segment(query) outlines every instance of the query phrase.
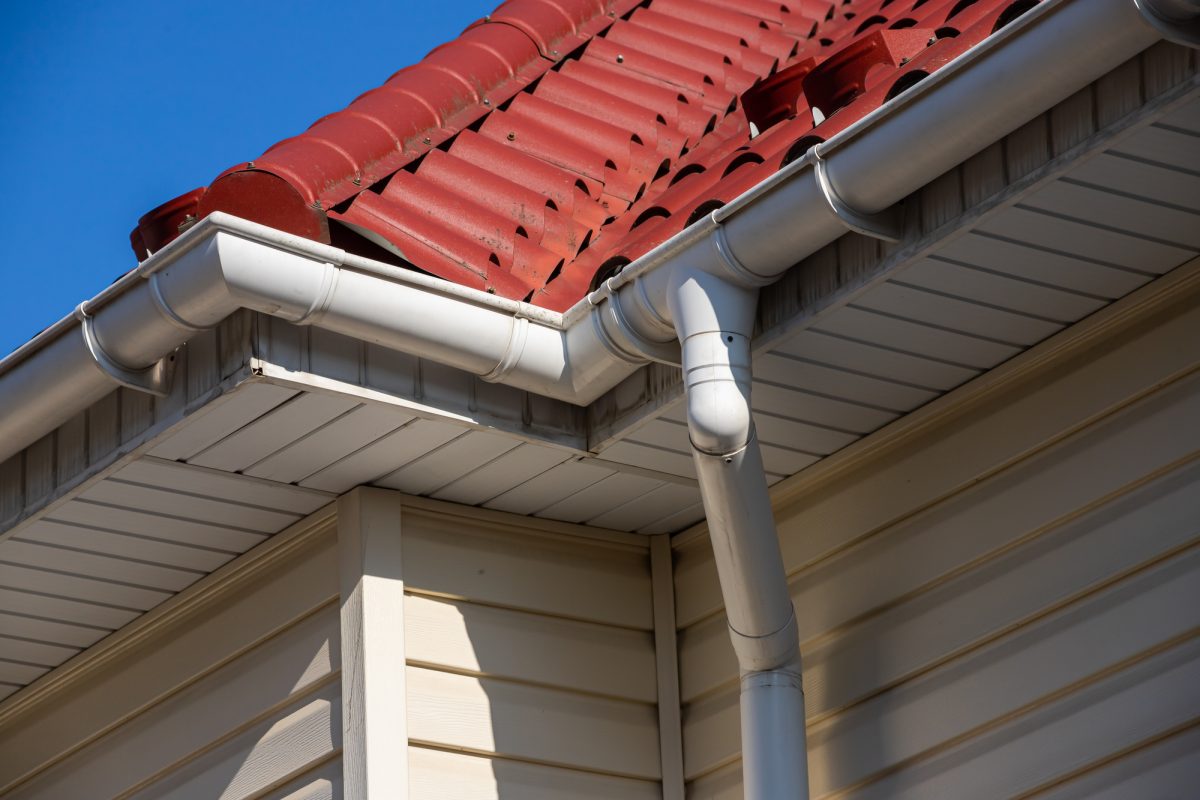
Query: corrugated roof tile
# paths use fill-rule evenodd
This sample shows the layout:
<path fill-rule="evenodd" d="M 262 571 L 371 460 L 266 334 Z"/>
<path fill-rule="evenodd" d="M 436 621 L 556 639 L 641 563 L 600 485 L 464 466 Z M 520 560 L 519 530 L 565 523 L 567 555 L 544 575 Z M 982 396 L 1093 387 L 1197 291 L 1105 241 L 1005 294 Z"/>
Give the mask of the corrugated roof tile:
<path fill-rule="evenodd" d="M 206 190 L 195 190 L 145 215 L 130 239 L 140 258 L 161 246 L 198 217 L 218 209 L 328 242 L 331 220 L 354 234 L 336 237 L 342 246 L 382 247 L 413 267 L 472 287 L 562 310 L 604 278 L 916 83 L 1036 4 L 1034 0 L 796 0 L 511 0 L 449 42 L 297 136 L 272 146 L 259 159 L 227 169 Z"/>

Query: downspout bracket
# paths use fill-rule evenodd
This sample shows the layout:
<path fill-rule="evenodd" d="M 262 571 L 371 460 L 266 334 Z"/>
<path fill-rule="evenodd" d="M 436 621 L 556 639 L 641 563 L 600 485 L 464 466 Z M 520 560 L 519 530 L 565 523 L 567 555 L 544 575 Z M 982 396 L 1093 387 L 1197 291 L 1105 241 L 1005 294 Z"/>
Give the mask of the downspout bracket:
<path fill-rule="evenodd" d="M 94 330 L 94 318 L 85 310 L 85 304 L 81 303 L 75 310 L 74 315 L 80 322 L 80 330 L 85 345 L 93 360 L 101 370 L 121 386 L 160 397 L 165 397 L 169 394 L 173 368 L 173 355 L 169 355 L 142 370 L 127 367 L 108 355 L 101 345 Z"/>
<path fill-rule="evenodd" d="M 827 161 L 822 157 L 819 146 L 809 149 L 817 183 L 827 204 L 832 211 L 848 229 L 866 236 L 890 242 L 900 242 L 903 238 L 903 222 L 899 208 L 896 205 L 877 213 L 869 213 L 859 212 L 844 202 L 832 184 L 828 172 Z"/>

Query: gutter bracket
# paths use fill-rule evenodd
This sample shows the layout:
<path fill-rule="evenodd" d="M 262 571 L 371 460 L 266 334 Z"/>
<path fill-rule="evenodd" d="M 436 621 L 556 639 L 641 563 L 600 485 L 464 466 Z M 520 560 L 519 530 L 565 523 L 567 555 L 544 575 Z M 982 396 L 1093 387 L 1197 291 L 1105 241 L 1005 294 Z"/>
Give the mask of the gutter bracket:
<path fill-rule="evenodd" d="M 1187 3 L 1176 0 L 1175 5 L 1184 7 L 1179 9 L 1182 13 L 1178 16 L 1169 13 L 1170 0 L 1133 0 L 1134 5 L 1145 22 L 1153 28 L 1165 39 L 1176 44 L 1195 49 L 1200 47 L 1200 17 L 1195 16 L 1195 7 L 1189 8 Z"/>
<path fill-rule="evenodd" d="M 86 304 L 82 303 L 75 310 L 74 315 L 80 322 L 80 331 L 87 350 L 100 370 L 121 386 L 160 397 L 165 397 L 169 394 L 173 368 L 173 356 L 169 355 L 151 365 L 143 369 L 134 369 L 124 366 L 107 354 L 100 343 L 94 329 L 94 319 L 85 309 Z"/>
<path fill-rule="evenodd" d="M 897 243 L 903 239 L 903 223 L 899 207 L 893 206 L 881 212 L 869 214 L 857 211 L 843 201 L 832 184 L 828 172 L 827 162 L 822 156 L 818 146 L 810 149 L 817 184 L 827 204 L 836 217 L 850 230 L 869 237 Z"/>

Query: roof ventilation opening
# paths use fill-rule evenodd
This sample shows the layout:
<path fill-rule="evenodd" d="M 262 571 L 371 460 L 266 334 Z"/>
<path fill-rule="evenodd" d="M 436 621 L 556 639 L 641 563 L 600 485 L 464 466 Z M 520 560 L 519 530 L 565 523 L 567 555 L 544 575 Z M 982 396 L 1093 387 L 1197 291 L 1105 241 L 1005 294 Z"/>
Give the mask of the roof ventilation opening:
<path fill-rule="evenodd" d="M 725 205 L 724 201 L 716 199 L 710 199 L 697 206 L 688 216 L 686 221 L 685 228 L 704 218 Z"/>
<path fill-rule="evenodd" d="M 1006 8 L 999 16 L 993 29 L 993 33 L 999 30 L 1038 5 L 1038 0 L 1018 0 Z"/>
<path fill-rule="evenodd" d="M 874 15 L 863 21 L 856 30 L 856 34 L 861 34 L 872 27 L 883 24 L 887 22 L 887 18 L 880 15 Z"/>
<path fill-rule="evenodd" d="M 976 0 L 960 0 L 951 10 L 943 20 L 947 22 L 969 7 L 975 4 Z"/>
<path fill-rule="evenodd" d="M 891 24 L 889 28 L 893 30 L 897 30 L 915 27 L 918 22 L 912 18 L 903 18 Z"/>
<path fill-rule="evenodd" d="M 658 218 L 668 218 L 672 215 L 666 208 L 659 206 L 652 206 L 641 213 L 634 222 L 630 229 L 632 231 L 651 219 Z"/>
<path fill-rule="evenodd" d="M 655 174 L 652 179 L 652 182 L 656 181 L 670 173 L 671 163 L 669 159 L 664 159 L 660 164 Z"/>
<path fill-rule="evenodd" d="M 529 239 L 529 234 L 523 226 L 517 226 L 515 230 L 515 235 L 524 238 Z"/>
<path fill-rule="evenodd" d="M 589 285 L 589 292 L 595 291 L 608 279 L 615 276 L 626 266 L 632 261 L 628 258 L 622 255 L 618 255 L 608 258 L 595 272 Z"/>
<path fill-rule="evenodd" d="M 823 142 L 823 138 L 816 136 L 809 135 L 799 139 L 788 149 L 780 163 L 780 168 L 784 167 L 791 163 L 800 159 L 813 147 Z"/>
<path fill-rule="evenodd" d="M 928 76 L 929 73 L 921 70 L 911 70 L 900 77 L 890 88 L 885 98 L 885 102 L 893 99 L 914 86 Z"/>
<path fill-rule="evenodd" d="M 672 177 L 668 185 L 673 185 L 690 175 L 704 173 L 707 169 L 702 165 L 696 163 L 692 163 L 680 168 Z"/>
<path fill-rule="evenodd" d="M 748 151 L 740 154 L 732 160 L 722 173 L 723 178 L 740 168 L 749 164 L 761 164 L 764 160 L 762 156 L 752 151 Z"/>

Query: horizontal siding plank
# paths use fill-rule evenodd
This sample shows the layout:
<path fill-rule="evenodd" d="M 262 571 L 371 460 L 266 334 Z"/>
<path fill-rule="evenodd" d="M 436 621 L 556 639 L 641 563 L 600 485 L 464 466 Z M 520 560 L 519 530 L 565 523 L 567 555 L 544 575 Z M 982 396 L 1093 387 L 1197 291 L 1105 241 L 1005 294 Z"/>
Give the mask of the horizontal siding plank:
<path fill-rule="evenodd" d="M 523 760 L 654 780 L 659 777 L 657 713 L 653 706 L 592 697 L 486 678 L 477 678 L 414 667 L 407 668 L 409 736 L 413 742 L 518 758 Z"/>
<path fill-rule="evenodd" d="M 115 796 L 190 758 L 195 753 L 270 711 L 274 706 L 323 682 L 337 667 L 337 609 L 329 608 L 304 620 L 157 703 L 6 795 L 13 800 L 44 798 Z"/>
<path fill-rule="evenodd" d="M 353 399 L 315 393 L 301 393 L 260 418 L 194 456 L 188 458 L 189 463 L 230 472 L 240 471 L 259 461 L 352 409 L 359 404 Z"/>
<path fill-rule="evenodd" d="M 651 630 L 649 564 L 646 552 L 562 537 L 537 536 L 508 529 L 492 529 L 462 520 L 405 509 L 403 547 L 406 587 L 413 591 L 473 600 L 489 604 L 645 630 Z"/>
<path fill-rule="evenodd" d="M 1007 725 L 976 742 L 955 749 L 934 760 L 876 782 L 855 795 L 868 800 L 902 800 L 931 797 L 1012 796 L 1049 781 L 1099 753 L 1113 753 L 1186 720 L 1200 705 L 1200 654 L 1195 640 L 1190 644 L 1130 668 L 1074 696 Z"/>
<path fill-rule="evenodd" d="M 810 727 L 808 740 L 813 796 L 819 796 L 862 781 L 1027 706 L 1173 639 L 1189 635 L 1200 623 L 1200 613 L 1179 614 L 1179 608 L 1200 609 L 1200 553 L 1192 552 L 1141 574 L 1027 626 L 1009 636 L 911 681 L 900 685 Z M 728 723 L 737 717 L 737 694 L 730 692 L 696 704 L 700 713 L 685 721 L 692 733 L 684 738 L 687 775 L 699 775 L 738 757 L 737 726 Z M 879 747 L 879 731 L 887 731 L 887 748 Z"/>
<path fill-rule="evenodd" d="M 1177 795 L 1182 787 L 1200 786 L 1200 758 L 1195 757 L 1200 751 L 1200 719 L 1197 723 L 1183 732 L 1145 746 L 1133 753 L 1100 765 L 1076 778 L 1036 795 L 1041 800 L 1126 800 L 1130 798 L 1170 798 Z"/>
<path fill-rule="evenodd" d="M 610 800 L 617 797 L 626 800 L 661 800 L 661 791 L 658 782 L 628 779 L 502 759 L 481 757 L 414 746 L 409 748 L 409 800 L 508 800 L 513 797 L 522 800 Z"/>
<path fill-rule="evenodd" d="M 656 694 L 653 640 L 649 632 L 635 631 L 450 600 L 408 595 L 404 604 L 406 656 L 412 663 L 645 702 L 655 703 Z"/>
<path fill-rule="evenodd" d="M 334 756 L 331 760 L 289 780 L 288 783 L 264 795 L 262 800 L 340 800 L 344 797 L 343 788 L 343 774 L 342 757 Z"/>
<path fill-rule="evenodd" d="M 858 663 L 877 670 L 876 657 L 887 652 L 887 675 L 898 677 L 987 631 L 989 619 L 997 628 L 1102 578 L 1200 537 L 1200 467 L 1193 465 L 1162 478 L 1073 521 L 1071 516 L 1171 464 L 1200 452 L 1200 431 L 1185 437 L 1180 427 L 1200 399 L 1200 380 L 1192 392 L 1166 406 L 1154 402 L 1072 440 L 1029 465 L 987 481 L 924 514 L 913 517 L 839 557 L 792 577 L 792 591 L 804 640 L 811 639 L 864 618 L 970 564 L 1050 526 L 1060 526 L 1042 539 L 936 590 L 932 595 L 868 620 L 848 641 L 820 647 L 823 657 L 809 659 L 806 681 L 811 712 L 850 701 L 844 687 L 871 688 L 849 680 Z M 681 635 L 683 697 L 694 697 L 737 675 L 721 621 L 714 620 Z M 970 607 L 955 595 L 964 592 L 986 609 L 962 621 L 939 615 Z M 800 537 L 805 529 L 789 520 L 780 525 L 785 536 Z M 827 664 L 834 696 L 825 702 L 824 667 L 814 672 L 818 664 Z M 930 635 L 947 649 L 921 649 Z M 924 628 L 909 617 L 938 619 Z M 1105 458 L 1111 452 L 1129 453 L 1125 458 Z M 1064 551 L 1041 552 L 1059 542 Z M 1112 549 L 1092 554 L 1093 545 Z M 900 649 L 885 652 L 888 643 Z M 1005 581 L 1005 567 L 1013 571 Z"/>
<path fill-rule="evenodd" d="M 0 760 L 0 793 L 22 776 L 30 774 L 100 732 L 131 711 L 153 703 L 221 664 L 229 655 L 249 647 L 338 596 L 337 569 L 332 537 L 326 534 L 268 574 L 197 617 L 186 620 L 186 628 L 171 628 L 142 648 L 118 658 L 88 682 L 74 686 L 0 730 L 0 750 L 7 756 Z M 294 663 L 275 666 L 275 680 L 294 678 L 304 670 Z M 323 619 L 336 621 L 336 608 L 325 611 Z M 52 797 L 95 796 L 87 790 L 81 794 L 63 793 Z M 111 764 L 110 769 L 120 771 L 120 764 Z"/>
<path fill-rule="evenodd" d="M 1137 328 L 1110 343 L 1102 359 L 1080 363 L 1032 386 L 1016 387 L 992 400 L 984 412 L 956 421 L 953 428 L 871 464 L 868 470 L 821 487 L 816 494 L 795 499 L 791 507 L 778 510 L 785 562 L 791 572 L 872 532 L 881 530 L 902 516 L 974 483 L 979 477 L 1029 454 L 1080 421 L 1106 412 L 1146 386 L 1152 386 L 1200 361 L 1200 339 L 1191 334 L 1200 326 L 1200 307 L 1172 311 L 1152 329 Z M 687 626 L 720 608 L 708 542 L 698 538 L 679 550 L 676 575 L 679 625 Z M 1169 432 L 1166 442 L 1172 446 L 1178 439 L 1179 430 Z M 1185 388 L 1176 392 L 1196 392 L 1194 376 Z M 803 535 L 787 534 L 789 528 Z"/>
<path fill-rule="evenodd" d="M 216 800 L 241 800 L 260 796 L 261 792 L 326 759 L 341 746 L 341 729 L 339 687 L 332 684 L 267 720 L 258 723 L 189 764 L 131 796 L 129 800 L 190 800 L 194 798 L 212 798 Z"/>
<path fill-rule="evenodd" d="M 183 426 L 149 451 L 150 455 L 167 460 L 181 460 L 188 459 L 234 432 L 239 430 L 298 394 L 297 390 L 264 383 L 249 383 L 241 386 L 222 401 L 208 405 L 187 419 Z"/>
<path fill-rule="evenodd" d="M 411 421 L 414 417 L 389 406 L 366 404 L 344 415 L 246 469 L 245 474 L 283 483 L 297 482 L 320 471 L 334 462 L 360 449 Z"/>
<path fill-rule="evenodd" d="M 775 347 L 779 352 L 798 357 L 892 380 L 901 381 L 935 390 L 944 391 L 955 387 L 976 376 L 977 371 L 918 357 L 836 336 L 813 329 L 805 329 Z"/>
<path fill-rule="evenodd" d="M 51 521 L 79 524 L 120 533 L 128 533 L 183 544 L 207 547 L 234 554 L 244 552 L 265 540 L 267 534 L 228 526 L 214 525 L 204 521 L 188 520 L 136 510 L 78 500 L 73 500 L 54 509 L 46 518 Z"/>

